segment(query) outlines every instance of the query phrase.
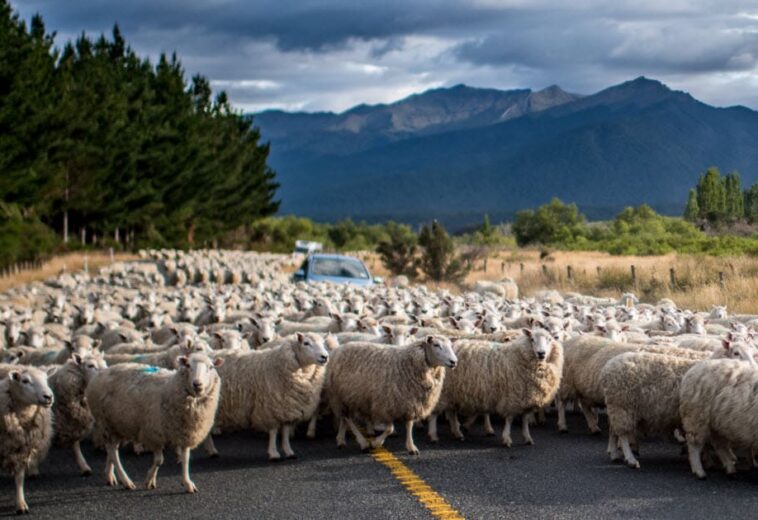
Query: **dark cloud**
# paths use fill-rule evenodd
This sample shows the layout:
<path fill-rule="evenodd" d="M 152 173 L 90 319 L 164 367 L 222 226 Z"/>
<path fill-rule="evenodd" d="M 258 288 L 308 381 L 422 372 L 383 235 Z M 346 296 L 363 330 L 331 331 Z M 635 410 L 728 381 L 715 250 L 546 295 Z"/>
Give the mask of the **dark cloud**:
<path fill-rule="evenodd" d="M 215 88 L 227 90 L 233 102 L 246 111 L 272 107 L 295 109 L 343 109 L 360 102 L 385 102 L 428 88 L 462 83 L 499 88 L 539 88 L 556 83 L 569 90 L 588 93 L 638 75 L 651 76 L 713 104 L 758 106 L 758 3 L 752 0 L 572 0 L 360 0 L 66 0 L 11 0 L 24 17 L 40 11 L 50 29 L 59 31 L 59 43 L 82 32 L 108 32 L 116 21 L 136 51 L 155 58 L 159 53 L 177 51 L 188 74 L 201 73 L 212 79 Z"/>

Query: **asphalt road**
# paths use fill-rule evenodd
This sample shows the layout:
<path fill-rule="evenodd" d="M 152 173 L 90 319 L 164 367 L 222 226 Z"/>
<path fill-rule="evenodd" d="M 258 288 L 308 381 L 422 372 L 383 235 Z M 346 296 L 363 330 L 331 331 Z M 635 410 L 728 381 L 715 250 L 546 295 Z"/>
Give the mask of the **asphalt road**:
<path fill-rule="evenodd" d="M 660 441 L 641 444 L 640 471 L 610 462 L 605 454 L 606 437 L 588 435 L 579 415 L 570 416 L 571 433 L 561 435 L 554 429 L 554 418 L 549 416 L 549 425 L 531 429 L 536 446 L 523 446 L 518 428 L 514 428 L 514 448 L 501 448 L 498 437 L 485 437 L 477 425 L 464 442 L 454 441 L 441 421 L 439 445 L 430 444 L 421 432 L 415 437 L 422 454 L 416 458 L 403 453 L 403 435 L 390 438 L 385 446 L 468 519 L 546 518 L 662 518 L 671 519 L 756 518 L 758 514 L 758 470 L 741 470 L 735 479 L 729 479 L 716 469 L 711 469 L 707 481 L 697 481 L 690 473 L 686 459 L 675 444 Z M 433 516 L 395 479 L 387 468 L 359 450 L 350 437 L 347 450 L 336 450 L 332 431 L 322 429 L 319 438 L 309 442 L 299 433 L 292 446 L 300 457 L 295 461 L 268 463 L 264 435 L 248 433 L 222 436 L 215 441 L 222 457 L 211 460 L 200 449 L 193 455 L 192 476 L 200 491 L 197 495 L 185 495 L 180 483 L 180 469 L 169 452 L 158 476 L 158 490 L 127 491 L 105 487 L 103 475 L 104 455 L 85 446 L 85 453 L 96 474 L 88 478 L 80 477 L 70 452 L 55 448 L 41 468 L 41 477 L 27 481 L 27 498 L 34 518 L 183 518 L 330 519 L 337 518 L 386 519 L 427 519 Z M 128 473 L 139 485 L 150 465 L 151 455 L 137 456 L 122 448 L 122 459 Z M 12 480 L 6 477 L 0 480 L 0 516 L 14 515 Z"/>

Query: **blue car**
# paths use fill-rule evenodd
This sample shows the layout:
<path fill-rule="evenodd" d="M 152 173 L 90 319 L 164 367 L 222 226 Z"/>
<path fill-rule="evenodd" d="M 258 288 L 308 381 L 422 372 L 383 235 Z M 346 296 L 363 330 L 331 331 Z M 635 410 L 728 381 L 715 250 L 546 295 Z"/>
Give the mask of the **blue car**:
<path fill-rule="evenodd" d="M 313 254 L 308 256 L 299 269 L 293 275 L 293 281 L 323 281 L 337 283 L 348 283 L 363 286 L 370 286 L 381 282 L 381 278 L 372 278 L 367 268 L 361 260 L 348 256 L 325 254 Z"/>

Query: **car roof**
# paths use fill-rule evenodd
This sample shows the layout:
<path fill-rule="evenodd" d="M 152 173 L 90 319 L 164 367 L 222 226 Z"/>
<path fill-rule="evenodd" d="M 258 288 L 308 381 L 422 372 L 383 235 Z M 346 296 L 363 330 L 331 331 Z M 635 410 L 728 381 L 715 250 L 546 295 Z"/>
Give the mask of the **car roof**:
<path fill-rule="evenodd" d="M 362 263 L 360 259 L 351 256 L 334 254 L 324 254 L 320 253 L 318 254 L 313 254 L 309 255 L 310 258 L 315 259 L 323 258 L 324 259 L 345 259 L 350 260 L 357 261 Z"/>

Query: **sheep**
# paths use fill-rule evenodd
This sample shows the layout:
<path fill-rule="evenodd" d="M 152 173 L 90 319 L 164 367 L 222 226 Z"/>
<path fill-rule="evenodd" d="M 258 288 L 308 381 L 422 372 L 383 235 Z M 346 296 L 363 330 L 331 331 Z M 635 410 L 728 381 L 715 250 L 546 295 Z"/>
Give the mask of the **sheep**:
<path fill-rule="evenodd" d="M 53 407 L 55 430 L 55 438 L 62 446 L 73 449 L 76 462 L 83 476 L 91 475 L 91 469 L 87 463 L 81 451 L 80 443 L 91 431 L 94 421 L 84 396 L 86 387 L 93 376 L 99 371 L 107 367 L 101 354 L 89 354 L 85 355 L 75 354 L 62 367 L 49 376 L 49 384 L 55 395 L 55 402 Z"/>
<path fill-rule="evenodd" d="M 326 394 L 332 412 L 339 421 L 339 430 L 337 436 L 337 447 L 345 446 L 346 427 L 350 427 L 362 451 L 369 448 L 369 443 L 358 429 L 354 421 L 358 416 L 373 424 L 380 423 L 389 425 L 380 436 L 372 440 L 371 446 L 376 447 L 382 446 L 386 438 L 394 432 L 393 421 L 405 420 L 406 432 L 405 448 L 411 455 L 418 455 L 419 451 L 414 443 L 412 434 L 414 421 L 425 419 L 433 410 L 439 398 L 445 377 L 445 367 L 454 368 L 458 360 L 452 349 L 451 341 L 447 337 L 430 335 L 425 338 L 402 347 L 390 348 L 371 343 L 354 343 L 340 347 L 334 352 L 327 375 Z"/>
<path fill-rule="evenodd" d="M 636 468 L 640 466 L 631 449 L 630 442 L 634 440 L 638 431 L 647 434 L 670 434 L 680 426 L 679 405 L 679 389 L 683 375 L 693 366 L 707 357 L 708 353 L 702 353 L 700 358 L 683 358 L 647 352 L 629 352 L 613 358 L 602 368 L 601 383 L 605 397 L 609 422 L 609 435 L 608 452 L 612 461 L 620 459 L 619 443 L 625 460 L 630 467 Z M 724 348 L 712 354 L 713 358 L 726 357 L 748 361 L 754 355 L 755 349 L 745 343 L 734 343 L 724 340 Z"/>
<path fill-rule="evenodd" d="M 523 337 L 509 344 L 493 344 L 486 342 L 460 340 L 453 346 L 459 362 L 456 370 L 447 374 L 439 402 L 429 422 L 429 438 L 437 442 L 436 415 L 444 411 L 451 413 L 454 436 L 462 439 L 456 414 L 471 415 L 494 412 L 505 418 L 505 425 L 502 436 L 502 444 L 508 447 L 512 445 L 510 431 L 513 418 L 543 407 L 552 401 L 559 388 L 563 367 L 563 348 L 545 329 L 523 329 Z M 522 422 L 523 436 L 528 444 L 533 444 L 529 429 L 529 422 L 525 417 Z"/>
<path fill-rule="evenodd" d="M 691 471 L 700 479 L 707 477 L 702 465 L 701 453 L 706 443 L 710 442 L 726 470 L 727 474 L 734 474 L 736 470 L 734 457 L 730 449 L 731 445 L 748 447 L 752 449 L 758 445 L 758 370 L 754 361 L 746 363 L 735 360 L 707 360 L 693 366 L 683 377 L 680 389 L 679 411 L 687 442 Z"/>
<path fill-rule="evenodd" d="M 169 444 L 181 451 L 182 483 L 187 493 L 195 493 L 199 490 L 190 478 L 189 469 L 190 451 L 206 438 L 211 429 L 218 406 L 221 382 L 216 369 L 224 364 L 222 359 L 212 360 L 203 354 L 177 357 L 177 370 L 168 370 L 136 364 L 124 364 L 99 371 L 88 385 L 85 394 L 95 421 L 94 439 L 104 444 L 107 452 L 106 481 L 109 486 L 116 486 L 117 480 L 127 489 L 136 489 L 121 463 L 118 450 L 120 444 L 129 441 L 139 443 L 153 453 L 153 462 L 144 484 L 147 489 L 156 489 L 158 469 L 163 462 L 163 449 Z"/>
<path fill-rule="evenodd" d="M 114 365 L 128 363 L 136 363 L 155 366 L 165 368 L 174 368 L 177 357 L 194 353 L 203 353 L 207 355 L 211 354 L 212 350 L 205 341 L 188 339 L 179 345 L 175 345 L 167 350 L 163 350 L 141 354 L 105 354 L 105 361 L 110 365 Z"/>
<path fill-rule="evenodd" d="M 97 347 L 97 343 L 83 341 L 73 343 L 67 342 L 63 349 L 49 348 L 37 349 L 30 347 L 17 347 L 8 350 L 8 354 L 16 357 L 19 364 L 38 366 L 63 364 L 75 354 L 82 356 L 93 353 Z"/>
<path fill-rule="evenodd" d="M 296 458 L 295 454 L 290 445 L 290 434 L 295 423 L 309 419 L 315 412 L 318 405 L 329 355 L 322 338 L 312 333 L 298 333 L 286 338 L 281 345 L 273 348 L 242 353 L 236 352 L 217 354 L 227 361 L 219 371 L 224 382 L 215 426 L 224 431 L 252 429 L 269 433 L 268 456 L 270 461 L 282 460 L 277 447 L 277 437 L 281 429 L 281 444 L 286 458 Z M 205 449 L 212 454 L 217 453 L 210 437 Z"/>
<path fill-rule="evenodd" d="M 628 352 L 641 351 L 665 353 L 679 357 L 699 358 L 703 356 L 699 352 L 668 346 L 617 343 L 601 338 L 586 335 L 574 338 L 564 343 L 564 366 L 563 377 L 556 401 L 558 410 L 558 427 L 560 432 L 567 432 L 565 409 L 566 401 L 579 401 L 590 432 L 594 434 L 600 433 L 597 414 L 593 410 L 593 406 L 603 406 L 605 398 L 600 380 L 602 368 L 615 356 Z"/>
<path fill-rule="evenodd" d="M 13 475 L 15 481 L 16 499 L 16 512 L 20 514 L 29 513 L 29 508 L 24 495 L 24 480 L 27 469 L 38 461 L 48 451 L 52 437 L 52 408 L 54 400 L 53 393 L 48 384 L 47 375 L 37 368 L 0 365 L 0 370 L 6 374 L 0 382 L 0 454 L 0 467 Z"/>

